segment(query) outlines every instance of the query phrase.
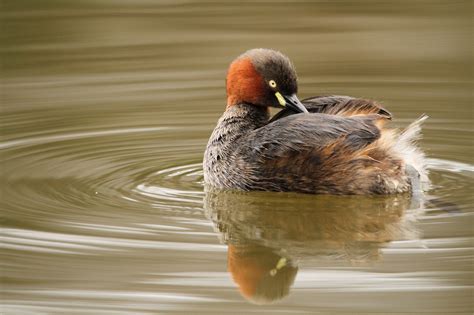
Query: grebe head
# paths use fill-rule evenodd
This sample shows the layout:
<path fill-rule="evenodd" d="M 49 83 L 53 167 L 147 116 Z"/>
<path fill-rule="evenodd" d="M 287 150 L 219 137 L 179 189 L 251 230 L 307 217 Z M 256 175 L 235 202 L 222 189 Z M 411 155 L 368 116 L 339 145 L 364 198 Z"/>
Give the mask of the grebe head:
<path fill-rule="evenodd" d="M 280 108 L 284 107 L 288 107 L 297 112 L 308 112 L 296 96 L 297 90 L 297 76 L 294 67 L 289 58 L 277 51 L 266 49 L 252 49 L 237 57 L 231 64 L 229 68 L 226 80 L 227 102 L 228 107 L 241 103 L 246 103 L 261 106 L 268 106 Z"/>

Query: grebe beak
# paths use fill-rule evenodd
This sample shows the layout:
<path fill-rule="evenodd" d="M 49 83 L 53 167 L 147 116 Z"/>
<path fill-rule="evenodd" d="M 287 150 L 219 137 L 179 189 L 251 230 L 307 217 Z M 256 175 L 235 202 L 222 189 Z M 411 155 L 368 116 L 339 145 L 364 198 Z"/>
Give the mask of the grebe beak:
<path fill-rule="evenodd" d="M 305 107 L 297 97 L 296 94 L 291 94 L 293 95 L 283 95 L 283 97 L 286 102 L 286 107 L 287 107 L 299 113 L 308 113 L 308 111 Z"/>

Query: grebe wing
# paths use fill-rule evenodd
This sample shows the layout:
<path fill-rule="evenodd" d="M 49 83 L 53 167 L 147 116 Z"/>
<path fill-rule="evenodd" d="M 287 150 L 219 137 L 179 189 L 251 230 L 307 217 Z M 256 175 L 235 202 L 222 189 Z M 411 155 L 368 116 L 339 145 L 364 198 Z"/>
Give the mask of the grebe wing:
<path fill-rule="evenodd" d="M 310 113 L 322 113 L 348 117 L 358 115 L 364 115 L 377 114 L 386 119 L 391 120 L 393 115 L 378 103 L 372 100 L 357 98 L 346 96 L 336 96 L 316 96 L 305 99 L 301 101 Z M 296 113 L 287 107 L 273 116 L 270 122 L 272 122 Z"/>
<path fill-rule="evenodd" d="M 370 144 L 380 138 L 381 132 L 377 125 L 382 118 L 378 115 L 374 115 L 347 117 L 315 113 L 317 114 L 297 114 L 282 118 L 272 123 L 252 131 L 234 153 L 235 157 L 234 163 L 245 166 L 243 170 L 256 180 L 255 187 L 261 189 L 279 191 L 293 191 L 317 193 L 355 193 L 361 186 L 372 182 L 359 177 L 360 170 L 380 163 L 368 154 L 371 150 Z"/>
<path fill-rule="evenodd" d="M 244 144 L 245 150 L 252 150 L 253 156 L 260 156 L 264 159 L 277 159 L 286 157 L 304 151 L 322 151 L 329 146 L 337 145 L 346 150 L 352 151 L 361 149 L 379 138 L 381 131 L 376 125 L 377 121 L 384 119 L 380 115 L 374 114 L 365 116 L 343 117 L 327 114 L 298 114 L 284 117 L 251 132 Z"/>

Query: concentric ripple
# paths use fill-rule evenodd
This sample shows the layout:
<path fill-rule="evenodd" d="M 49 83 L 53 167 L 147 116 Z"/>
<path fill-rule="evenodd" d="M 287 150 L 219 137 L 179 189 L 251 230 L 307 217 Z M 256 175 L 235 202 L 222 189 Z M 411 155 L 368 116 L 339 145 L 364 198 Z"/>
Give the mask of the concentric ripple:
<path fill-rule="evenodd" d="M 16 249 L 27 247 L 31 249 L 37 246 L 54 253 L 59 249 L 64 252 L 105 251 L 127 244 L 131 248 L 141 248 L 139 244 L 125 242 L 124 236 L 141 239 L 142 246 L 151 241 L 150 237 L 159 230 L 161 235 L 169 235 L 167 243 L 163 243 L 164 248 L 186 248 L 185 243 L 198 245 L 188 236 L 202 232 L 202 174 L 200 164 L 203 141 L 194 139 L 189 133 L 197 133 L 199 129 L 180 130 L 181 139 L 176 139 L 175 135 L 177 128 L 141 127 L 107 130 L 78 132 L 8 141 L 0 144 L 3 150 L 2 163 L 6 166 L 2 175 L 5 182 L 3 204 L 7 227 L 4 231 L 7 248 Z M 188 221 L 185 225 L 175 222 L 184 218 Z M 58 243 L 55 238 L 63 238 L 64 242 Z M 185 236 L 175 238 L 179 234 Z"/>
<path fill-rule="evenodd" d="M 29 217 L 38 224 L 46 217 L 50 226 L 54 221 L 56 227 L 86 213 L 100 217 L 104 216 L 105 210 L 111 211 L 112 220 L 117 219 L 123 209 L 134 210 L 137 217 L 147 211 L 157 214 L 175 217 L 200 217 L 202 210 L 203 189 L 201 159 L 205 138 L 196 139 L 193 135 L 201 130 L 197 127 L 180 129 L 171 127 L 141 127 L 107 130 L 87 131 L 18 139 L 0 143 L 3 150 L 4 180 L 7 184 L 4 190 L 5 197 L 3 201 L 8 220 L 14 220 L 20 215 Z M 438 199 L 459 197 L 465 201 L 457 205 L 457 209 L 462 210 L 470 206 L 472 198 L 465 195 L 459 188 L 468 186 L 472 180 L 474 167 L 469 164 L 434 158 L 430 158 L 428 164 L 434 184 L 430 195 Z M 176 139 L 175 134 L 179 130 L 180 138 Z"/>
<path fill-rule="evenodd" d="M 57 301 L 71 301 L 78 293 L 93 294 L 86 282 L 112 284 L 111 289 L 96 292 L 97 300 L 94 307 L 101 308 L 108 304 L 107 297 L 122 296 L 127 292 L 112 289 L 124 282 L 128 287 L 135 282 L 135 293 L 142 304 L 161 300 L 160 290 L 176 290 L 176 286 L 185 293 L 175 297 L 186 297 L 198 303 L 214 300 L 213 296 L 196 294 L 196 284 L 191 284 L 184 275 L 175 272 L 177 263 L 189 268 L 186 262 L 205 261 L 205 264 L 191 268 L 204 269 L 208 266 L 220 270 L 224 265 L 226 246 L 218 243 L 218 236 L 203 212 L 202 153 L 209 130 L 200 126 L 174 127 L 144 127 L 83 131 L 8 140 L 0 144 L 4 169 L 2 176 L 5 183 L 2 205 L 5 217 L 5 228 L 1 231 L 5 257 L 4 266 L 11 278 L 29 283 L 27 292 L 21 285 L 9 284 L 9 288 L 5 293 L 6 305 L 13 310 L 25 310 L 25 303 L 36 304 L 26 299 L 47 299 L 46 305 L 56 310 L 63 310 L 46 292 L 65 292 Z M 470 198 L 463 195 L 462 190 L 472 179 L 474 167 L 468 164 L 441 159 L 430 158 L 428 164 L 434 184 L 427 198 L 436 201 L 426 212 L 425 220 L 435 225 L 451 222 L 456 225 L 458 239 L 465 243 L 470 240 L 463 237 L 471 225 L 456 223 L 458 217 L 468 214 Z M 235 286 L 222 271 L 210 277 L 200 277 L 194 280 L 207 287 L 222 286 L 233 292 Z M 458 200 L 453 216 L 446 218 L 447 205 L 441 201 Z M 392 248 L 385 249 L 385 255 L 403 252 L 404 248 L 395 241 Z M 445 240 L 430 240 L 431 246 L 444 248 Z M 273 240 L 274 247 L 283 246 L 279 240 Z M 169 304 L 180 302 L 170 295 Z M 76 301 L 78 307 L 90 308 Z M 259 226 L 257 221 L 247 227 Z M 427 228 L 424 233 L 429 236 L 431 232 Z M 303 252 L 314 252 L 302 247 Z M 45 292 L 44 285 L 52 289 Z M 36 265 L 30 265 L 33 257 Z M 87 279 L 84 285 L 80 279 Z"/>
<path fill-rule="evenodd" d="M 125 200 L 137 201 L 136 197 L 151 196 L 154 201 L 158 202 L 160 198 L 170 201 L 174 195 L 182 202 L 196 203 L 196 199 L 191 196 L 200 196 L 201 186 L 200 180 L 202 176 L 199 163 L 192 163 L 193 157 L 198 162 L 201 158 L 202 142 L 188 140 L 185 133 L 182 140 L 173 140 L 171 146 L 168 138 L 176 131 L 171 128 L 139 128 L 132 129 L 77 133 L 11 141 L 2 143 L 5 171 L 3 175 L 8 184 L 10 201 L 23 203 L 26 196 L 35 200 L 39 197 L 45 201 L 49 198 L 52 203 L 59 198 L 62 205 L 66 202 L 71 206 L 89 204 L 119 206 Z M 169 143 L 163 146 L 160 142 Z"/>
<path fill-rule="evenodd" d="M 167 127 L 141 127 L 110 130 L 88 131 L 12 140 L 0 143 L 3 150 L 4 180 L 8 184 L 5 188 L 7 211 L 15 212 L 15 209 L 31 210 L 33 216 L 40 215 L 41 209 L 55 209 L 62 212 L 66 209 L 71 213 L 84 211 L 84 207 L 131 207 L 139 209 L 148 208 L 158 209 L 162 211 L 199 211 L 203 204 L 201 154 L 206 139 L 190 140 L 189 134 L 197 130 L 181 130 L 181 139 L 173 139 L 177 128 Z M 474 167 L 470 164 L 434 158 L 430 158 L 427 163 L 435 183 L 431 193 L 439 197 L 455 196 L 460 187 L 466 187 L 472 179 Z"/>
<path fill-rule="evenodd" d="M 450 200 L 462 200 L 462 202 L 457 202 L 449 207 L 455 206 L 454 209 L 470 211 L 474 202 L 474 196 L 471 194 L 466 194 L 466 188 L 471 187 L 474 177 L 474 165 L 453 161 L 435 158 L 429 158 L 427 161 L 427 166 L 430 171 L 430 178 L 433 184 L 429 192 L 428 193 L 430 198 L 435 198 L 443 203 L 446 207 Z"/>

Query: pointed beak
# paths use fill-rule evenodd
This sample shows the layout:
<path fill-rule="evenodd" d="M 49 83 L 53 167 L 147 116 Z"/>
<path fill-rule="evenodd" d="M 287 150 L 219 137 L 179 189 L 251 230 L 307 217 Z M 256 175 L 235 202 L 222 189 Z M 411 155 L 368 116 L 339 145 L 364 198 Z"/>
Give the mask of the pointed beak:
<path fill-rule="evenodd" d="M 308 111 L 295 94 L 291 94 L 293 95 L 283 95 L 283 97 L 286 102 L 286 107 L 287 107 L 299 113 L 308 113 Z"/>

